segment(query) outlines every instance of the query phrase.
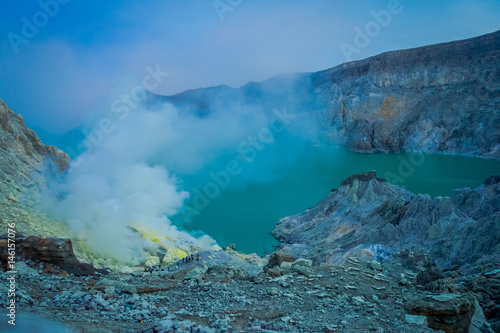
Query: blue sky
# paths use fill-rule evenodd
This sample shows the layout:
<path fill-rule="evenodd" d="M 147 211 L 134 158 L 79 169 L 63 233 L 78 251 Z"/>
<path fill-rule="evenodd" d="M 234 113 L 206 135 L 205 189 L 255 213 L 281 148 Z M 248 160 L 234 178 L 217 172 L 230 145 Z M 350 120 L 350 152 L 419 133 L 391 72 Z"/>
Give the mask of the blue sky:
<path fill-rule="evenodd" d="M 340 47 L 343 43 L 353 45 L 357 27 L 363 30 L 374 18 L 371 11 L 387 10 L 391 0 L 356 0 L 352 1 L 316 0 L 219 0 L 226 10 L 222 15 L 216 11 L 213 0 L 146 0 L 142 1 L 110 0 L 106 1 L 60 0 L 59 8 L 44 23 L 43 5 L 57 0 L 11 2 L 3 5 L 0 12 L 0 97 L 16 111 L 24 116 L 28 125 L 50 133 L 62 134 L 79 125 L 92 115 L 109 106 L 109 102 L 128 82 L 140 82 L 146 73 L 145 68 L 158 66 L 171 74 L 153 92 L 163 94 L 170 94 L 193 88 L 225 84 L 236 88 L 250 81 L 260 81 L 283 72 L 305 72 L 326 69 L 348 61 Z M 390 23 L 382 27 L 351 59 L 360 59 L 387 51 L 473 37 L 500 29 L 500 0 L 400 0 L 400 13 L 391 15 Z M 37 32 L 15 47 L 11 41 L 13 34 L 24 38 L 22 29 L 27 19 L 31 24 L 38 19 Z"/>

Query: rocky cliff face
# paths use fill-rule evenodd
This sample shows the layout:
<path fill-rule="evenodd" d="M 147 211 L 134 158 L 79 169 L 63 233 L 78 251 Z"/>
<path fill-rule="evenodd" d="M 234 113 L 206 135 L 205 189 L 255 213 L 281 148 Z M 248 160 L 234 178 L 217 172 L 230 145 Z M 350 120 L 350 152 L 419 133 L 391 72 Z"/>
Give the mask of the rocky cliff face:
<path fill-rule="evenodd" d="M 328 139 L 358 152 L 395 152 L 406 150 L 434 153 L 443 152 L 500 159 L 500 31 L 490 34 L 466 40 L 386 53 L 360 61 L 348 63 L 317 73 L 281 75 L 261 83 L 250 83 L 238 89 L 222 86 L 189 91 L 173 96 L 152 96 L 148 103 L 152 104 L 170 102 L 183 109 L 202 114 L 206 114 L 217 108 L 233 109 L 237 107 L 272 109 L 285 107 L 294 112 L 308 112 L 314 117 Z"/>
<path fill-rule="evenodd" d="M 27 128 L 22 117 L 14 113 L 0 98 L 0 206 L 0 217 L 2 228 L 8 223 L 16 222 L 18 232 L 28 233 L 32 232 L 44 234 L 42 229 L 44 225 L 50 225 L 52 221 L 43 214 L 38 213 L 35 207 L 40 200 L 41 192 L 46 186 L 47 177 L 56 175 L 64 171 L 68 168 L 70 160 L 66 154 L 53 146 L 45 146 L 37 136 L 35 132 Z"/>
<path fill-rule="evenodd" d="M 280 219 L 273 232 L 280 242 L 279 250 L 290 255 L 311 259 L 318 267 L 325 265 L 344 265 L 350 262 L 362 262 L 376 270 L 384 266 L 394 274 L 394 259 L 405 268 L 398 284 L 407 285 L 409 277 L 417 284 L 434 293 L 474 293 L 485 311 L 486 318 L 493 324 L 495 332 L 500 332 L 500 300 L 498 291 L 500 275 L 500 186 L 500 176 L 492 176 L 476 189 L 459 189 L 454 191 L 450 197 L 431 198 L 427 195 L 416 195 L 376 177 L 375 171 L 348 177 L 339 189 L 332 190 L 317 206 L 301 214 Z M 457 325 L 465 317 L 456 309 L 447 313 L 457 315 L 454 320 L 443 312 L 439 320 L 431 318 L 435 312 L 418 300 L 410 305 L 412 314 L 426 315 L 431 328 L 454 332 L 463 331 L 452 327 L 445 328 L 445 322 L 452 322 Z M 428 297 L 447 298 L 446 294 Z"/>
<path fill-rule="evenodd" d="M 461 189 L 454 191 L 451 197 L 440 197 L 433 199 L 427 195 L 416 195 L 400 187 L 392 185 L 375 176 L 374 172 L 352 176 L 345 180 L 340 188 L 331 192 L 315 207 L 301 214 L 281 219 L 272 233 L 280 240 L 282 248 L 297 256 L 310 258 L 317 263 L 340 264 L 351 254 L 364 255 L 382 260 L 386 257 L 403 249 L 425 248 L 441 269 L 458 269 L 465 265 L 485 265 L 495 267 L 500 266 L 500 176 L 492 176 L 476 189 Z"/>
<path fill-rule="evenodd" d="M 417 150 L 428 152 L 446 152 L 496 158 L 500 158 L 500 74 L 500 31 L 491 34 L 467 40 L 435 45 L 408 50 L 390 52 L 360 61 L 350 63 L 311 75 L 319 98 L 323 100 L 335 130 L 331 133 L 353 150 L 367 152 L 384 151 Z"/>

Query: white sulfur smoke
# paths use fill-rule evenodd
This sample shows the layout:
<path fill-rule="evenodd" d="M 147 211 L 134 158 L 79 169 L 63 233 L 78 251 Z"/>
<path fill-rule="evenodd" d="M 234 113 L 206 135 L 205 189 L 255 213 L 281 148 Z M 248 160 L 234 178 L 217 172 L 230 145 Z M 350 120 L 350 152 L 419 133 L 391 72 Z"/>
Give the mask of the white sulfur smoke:
<path fill-rule="evenodd" d="M 52 183 L 50 189 L 53 195 L 48 196 L 46 204 L 50 212 L 68 223 L 76 239 L 83 239 L 98 255 L 109 256 L 129 264 L 137 264 L 145 259 L 143 251 L 145 245 L 127 226 L 135 226 L 153 230 L 158 234 L 168 235 L 176 247 L 188 250 L 212 248 L 216 242 L 207 236 L 196 239 L 186 232 L 179 231 L 167 218 L 176 214 L 188 197 L 188 193 L 179 189 L 178 179 L 163 166 L 152 162 L 156 160 L 169 160 L 170 155 L 177 166 L 192 167 L 200 163 L 200 153 L 187 148 L 186 155 L 176 146 L 186 129 L 175 128 L 175 123 L 179 126 L 177 110 L 168 106 L 157 112 L 137 111 L 125 120 L 115 124 L 114 131 L 102 139 L 102 143 L 78 158 L 61 181 Z"/>
<path fill-rule="evenodd" d="M 169 219 L 180 211 L 190 195 L 181 188 L 184 183 L 173 174 L 184 176 L 196 175 L 206 171 L 207 165 L 215 171 L 219 170 L 220 157 L 226 155 L 242 160 L 241 176 L 231 178 L 231 186 L 258 181 L 270 176 L 272 168 L 283 163 L 290 163 L 290 152 L 298 153 L 299 145 L 291 139 L 285 146 L 277 144 L 274 136 L 279 135 L 268 129 L 275 116 L 270 108 L 258 107 L 246 108 L 234 102 L 235 108 L 214 107 L 209 114 L 200 116 L 190 112 L 183 113 L 169 104 L 163 104 L 159 109 L 149 110 L 139 107 L 132 110 L 124 117 L 106 118 L 106 132 L 100 132 L 100 138 L 94 137 L 92 149 L 77 157 L 63 178 L 51 183 L 46 206 L 51 213 L 67 222 L 74 234 L 73 238 L 85 240 L 97 255 L 112 257 L 129 264 L 136 264 L 145 260 L 147 255 L 144 250 L 151 246 L 127 227 L 134 226 L 168 236 L 172 246 L 190 251 L 217 247 L 214 240 L 208 236 L 197 237 L 174 226 Z M 308 121 L 298 120 L 299 126 L 282 122 L 278 127 L 286 131 L 300 133 L 299 137 L 310 132 L 311 125 Z M 257 143 L 259 148 L 251 148 L 249 142 L 263 134 L 264 142 Z M 261 158 L 254 161 L 253 152 Z M 240 151 L 249 151 L 248 157 Z"/>

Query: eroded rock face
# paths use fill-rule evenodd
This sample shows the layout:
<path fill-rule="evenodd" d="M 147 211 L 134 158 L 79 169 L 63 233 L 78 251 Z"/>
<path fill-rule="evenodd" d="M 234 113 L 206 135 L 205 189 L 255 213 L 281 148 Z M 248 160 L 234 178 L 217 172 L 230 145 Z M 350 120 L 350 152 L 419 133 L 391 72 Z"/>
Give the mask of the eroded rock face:
<path fill-rule="evenodd" d="M 330 69 L 314 73 L 280 75 L 260 83 L 250 83 L 238 89 L 222 86 L 192 90 L 172 96 L 152 95 L 147 105 L 167 102 L 187 111 L 202 115 L 212 112 L 218 108 L 232 109 L 236 107 L 251 110 L 255 108 L 271 110 L 286 108 L 290 113 L 297 114 L 307 112 L 315 120 L 327 138 L 352 150 L 362 152 L 396 152 L 407 150 L 432 153 L 444 152 L 500 159 L 500 153 L 500 55 L 500 30 L 480 37 L 406 50 L 389 52 L 363 60 L 343 64 Z"/>
<path fill-rule="evenodd" d="M 428 46 L 414 49 L 389 52 L 363 60 L 349 63 L 311 75 L 319 101 L 324 101 L 332 119 L 332 135 L 352 150 L 364 152 L 414 150 L 426 152 L 448 152 L 500 159 L 500 102 L 497 97 L 500 91 L 500 31 L 486 35 L 466 40 Z"/>
<path fill-rule="evenodd" d="M 21 115 L 15 114 L 0 98 L 0 171 L 1 175 L 0 180 L 1 183 L 0 190 L 2 194 L 12 201 L 18 199 L 20 200 L 18 192 L 24 192 L 28 191 L 33 192 L 40 191 L 45 185 L 46 180 L 44 176 L 48 173 L 52 172 L 56 174 L 65 171 L 69 166 L 70 159 L 65 153 L 53 146 L 45 146 L 37 136 L 35 132 L 27 128 Z"/>
<path fill-rule="evenodd" d="M 500 184 L 498 177 L 492 177 L 475 190 L 466 189 L 456 190 L 451 197 L 440 197 L 433 199 L 426 195 L 416 195 L 402 188 L 377 179 L 374 174 L 368 173 L 349 177 L 345 185 L 327 195 L 317 206 L 301 214 L 281 219 L 272 233 L 281 241 L 281 248 L 292 255 L 313 259 L 316 264 L 324 263 L 337 264 L 343 262 L 347 254 L 356 252 L 369 254 L 376 259 L 383 259 L 384 255 L 406 248 L 427 248 L 431 257 L 435 259 L 440 269 L 455 269 L 467 264 L 472 264 L 480 259 L 488 261 L 492 267 L 499 262 L 500 249 L 499 238 L 500 206 L 499 202 Z M 430 278 L 422 276 L 423 280 Z"/>
<path fill-rule="evenodd" d="M 54 232 L 56 228 L 65 229 L 56 225 L 53 220 L 38 211 L 37 206 L 40 201 L 42 192 L 46 187 L 48 177 L 56 177 L 69 167 L 70 160 L 68 155 L 53 146 L 45 146 L 37 136 L 35 132 L 27 128 L 22 117 L 14 113 L 0 98 L 0 206 L 0 226 L 7 232 L 7 223 L 15 223 L 17 232 L 40 234 L 46 236 L 65 233 L 64 231 Z"/>

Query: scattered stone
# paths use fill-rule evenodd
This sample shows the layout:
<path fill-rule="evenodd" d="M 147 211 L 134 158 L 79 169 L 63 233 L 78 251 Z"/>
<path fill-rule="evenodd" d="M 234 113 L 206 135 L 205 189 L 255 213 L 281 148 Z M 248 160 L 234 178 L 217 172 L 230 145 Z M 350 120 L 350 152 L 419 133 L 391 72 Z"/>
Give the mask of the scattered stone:
<path fill-rule="evenodd" d="M 276 268 L 271 268 L 267 270 L 267 274 L 268 274 L 273 277 L 280 277 L 282 275 L 280 270 Z"/>
<path fill-rule="evenodd" d="M 405 314 L 405 321 L 408 323 L 426 326 L 428 326 L 427 316 L 422 316 Z"/>
<path fill-rule="evenodd" d="M 262 272 L 253 277 L 253 282 L 258 284 L 262 284 L 263 282 L 267 281 L 267 277 L 266 277 L 265 273 Z"/>
<path fill-rule="evenodd" d="M 14 266 L 15 266 L 14 269 L 19 275 L 24 276 L 22 275 L 29 276 L 37 276 L 40 274 L 36 270 L 26 265 L 26 263 L 21 261 L 22 262 L 16 262 Z"/>
<path fill-rule="evenodd" d="M 292 269 L 303 275 L 307 276 L 308 277 L 312 275 L 313 275 L 312 264 L 312 262 L 313 261 L 301 258 L 296 260 L 296 261 L 292 263 Z"/>
<path fill-rule="evenodd" d="M 359 306 L 365 304 L 365 300 L 363 296 L 356 296 L 352 298 L 352 299 L 357 306 Z"/>
<path fill-rule="evenodd" d="M 380 263 L 378 261 L 374 260 L 370 263 L 370 267 L 374 270 L 378 271 L 382 271 L 382 267 Z"/>
<path fill-rule="evenodd" d="M 272 268 L 278 266 L 280 266 L 284 263 L 292 263 L 297 259 L 292 255 L 287 253 L 281 252 L 275 252 L 270 255 L 269 260 L 267 267 Z"/>
<path fill-rule="evenodd" d="M 323 332 L 328 333 L 339 333 L 340 331 L 340 327 L 336 325 L 327 325 L 323 328 Z"/>
<path fill-rule="evenodd" d="M 500 269 L 496 269 L 494 270 L 493 270 L 483 274 L 484 276 L 489 277 L 493 277 L 498 274 L 500 273 Z"/>
<path fill-rule="evenodd" d="M 399 285 L 405 286 L 410 285 L 410 282 L 406 279 L 405 274 L 401 273 L 400 279 L 398 283 L 399 283 Z"/>
<path fill-rule="evenodd" d="M 272 296 L 280 294 L 279 293 L 279 289 L 275 287 L 272 287 L 268 288 L 268 294 Z"/>
<path fill-rule="evenodd" d="M 190 280 L 195 281 L 199 284 L 203 284 L 204 274 L 204 272 L 198 268 L 195 268 L 191 270 L 185 275 L 184 280 Z"/>

